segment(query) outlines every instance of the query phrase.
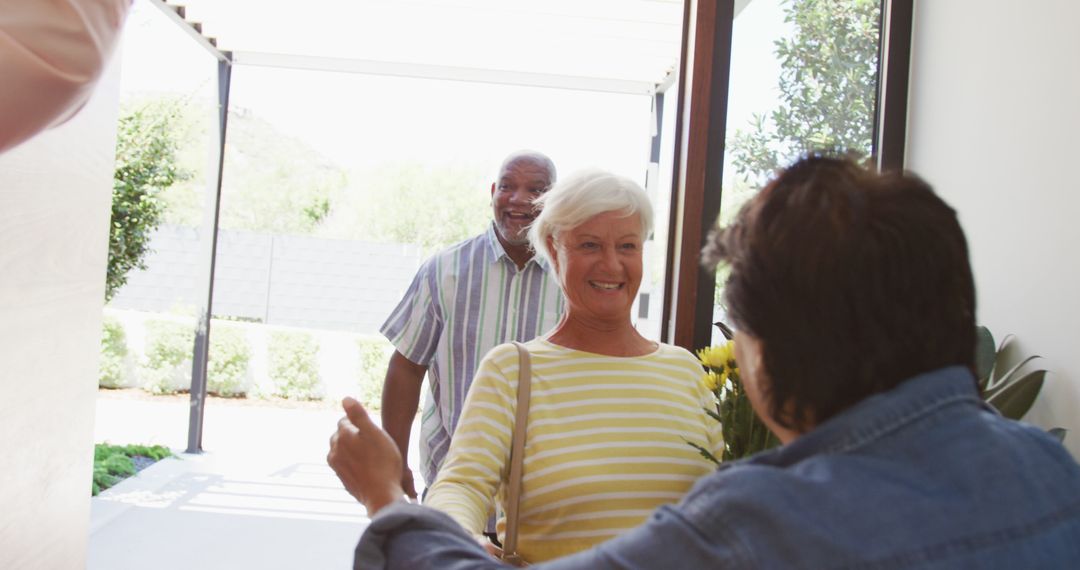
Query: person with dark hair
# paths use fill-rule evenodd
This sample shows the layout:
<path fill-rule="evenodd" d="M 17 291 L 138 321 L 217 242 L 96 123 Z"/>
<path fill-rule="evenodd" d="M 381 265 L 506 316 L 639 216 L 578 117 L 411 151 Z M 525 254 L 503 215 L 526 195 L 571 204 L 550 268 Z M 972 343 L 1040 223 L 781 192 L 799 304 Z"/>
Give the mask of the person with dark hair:
<path fill-rule="evenodd" d="M 769 416 L 779 427 L 801 431 L 818 424 L 874 394 L 889 390 L 919 373 L 954 365 L 974 369 L 975 323 L 975 292 L 964 234 L 954 212 L 921 180 L 911 175 L 877 175 L 847 160 L 814 156 L 795 164 L 751 201 L 730 228 L 716 234 L 702 255 L 707 265 L 725 262 L 732 268 L 724 292 L 732 322 L 744 338 L 749 336 L 770 348 L 762 356 L 771 394 Z"/>
<path fill-rule="evenodd" d="M 551 569 L 619 569 L 724 567 L 799 568 L 844 567 L 907 568 L 1065 568 L 1080 560 L 1080 466 L 1053 437 L 1034 427 L 1003 418 L 981 400 L 973 373 L 975 294 L 965 238 L 954 211 L 913 174 L 875 174 L 844 158 L 808 156 L 782 172 L 743 208 L 733 225 L 713 234 L 704 253 L 706 263 L 724 262 L 731 268 L 724 294 L 736 331 L 736 356 L 752 407 L 784 445 L 731 463 L 702 478 L 678 505 L 659 507 L 645 524 L 587 551 L 539 566 Z M 357 568 L 487 568 L 499 565 L 449 518 L 433 510 L 400 502 L 400 459 L 391 440 L 372 423 L 358 404 L 346 399 L 346 414 L 332 440 L 328 460 L 349 491 L 367 506 L 373 518 L 356 549 Z"/>

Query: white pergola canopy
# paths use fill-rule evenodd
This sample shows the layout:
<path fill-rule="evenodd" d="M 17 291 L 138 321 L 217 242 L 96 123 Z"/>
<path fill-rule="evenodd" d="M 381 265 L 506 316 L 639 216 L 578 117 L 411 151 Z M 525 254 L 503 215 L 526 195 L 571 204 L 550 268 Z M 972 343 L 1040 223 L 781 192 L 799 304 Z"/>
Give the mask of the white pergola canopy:
<path fill-rule="evenodd" d="M 684 3 L 680 0 L 550 0 L 542 3 L 519 0 L 184 0 L 183 7 L 166 4 L 163 0 L 149 0 L 178 20 L 208 48 L 237 64 L 241 64 L 524 85 L 622 93 L 651 94 L 674 74 L 678 64 Z M 736 12 L 750 1 L 736 0 Z"/>

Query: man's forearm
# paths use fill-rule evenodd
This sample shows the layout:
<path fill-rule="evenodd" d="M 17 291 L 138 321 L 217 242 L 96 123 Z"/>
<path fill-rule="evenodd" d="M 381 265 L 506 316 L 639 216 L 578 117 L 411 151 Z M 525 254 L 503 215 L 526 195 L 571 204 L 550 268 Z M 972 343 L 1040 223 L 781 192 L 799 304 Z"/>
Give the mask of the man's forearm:
<path fill-rule="evenodd" d="M 382 426 L 398 446 L 400 452 L 407 465 L 408 451 L 412 424 L 418 409 L 422 381 L 427 368 L 413 363 L 396 351 L 391 358 L 383 388 L 381 418 Z"/>

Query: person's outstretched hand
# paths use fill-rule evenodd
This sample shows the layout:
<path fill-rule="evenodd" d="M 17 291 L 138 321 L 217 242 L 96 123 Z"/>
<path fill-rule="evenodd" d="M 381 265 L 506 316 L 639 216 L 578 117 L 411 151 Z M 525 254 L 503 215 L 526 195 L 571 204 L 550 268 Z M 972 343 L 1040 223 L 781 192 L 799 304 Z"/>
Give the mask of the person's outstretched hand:
<path fill-rule="evenodd" d="M 338 429 L 331 438 L 327 461 L 349 492 L 367 508 L 369 516 L 374 516 L 381 508 L 403 497 L 404 492 L 401 486 L 403 461 L 395 443 L 383 430 L 374 424 L 361 404 L 351 397 L 347 397 L 342 401 L 346 415 L 338 423 Z"/>

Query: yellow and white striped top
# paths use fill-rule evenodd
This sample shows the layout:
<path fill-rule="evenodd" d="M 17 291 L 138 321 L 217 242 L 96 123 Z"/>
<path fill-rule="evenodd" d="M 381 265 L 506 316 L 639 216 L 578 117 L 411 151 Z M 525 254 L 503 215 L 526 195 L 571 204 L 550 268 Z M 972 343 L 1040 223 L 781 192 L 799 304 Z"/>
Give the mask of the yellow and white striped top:
<path fill-rule="evenodd" d="M 526 344 L 532 356 L 532 387 L 526 440 L 519 525 L 519 553 L 529 562 L 538 562 L 585 550 L 642 523 L 657 506 L 678 501 L 698 478 L 715 470 L 713 465 L 687 444 L 688 440 L 721 454 L 722 438 L 719 425 L 701 410 L 712 402 L 702 383 L 703 369 L 695 357 L 682 348 L 661 344 L 655 352 L 640 357 L 614 357 L 573 350 L 538 338 Z M 503 486 L 509 471 L 508 461 L 516 406 L 518 354 L 512 343 L 496 346 L 483 360 L 471 387 L 445 463 L 424 503 L 448 513 L 469 532 L 482 532 L 497 492 L 500 503 L 505 500 Z M 505 525 L 501 518 L 497 526 L 501 538 Z"/>

